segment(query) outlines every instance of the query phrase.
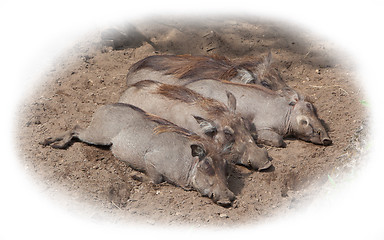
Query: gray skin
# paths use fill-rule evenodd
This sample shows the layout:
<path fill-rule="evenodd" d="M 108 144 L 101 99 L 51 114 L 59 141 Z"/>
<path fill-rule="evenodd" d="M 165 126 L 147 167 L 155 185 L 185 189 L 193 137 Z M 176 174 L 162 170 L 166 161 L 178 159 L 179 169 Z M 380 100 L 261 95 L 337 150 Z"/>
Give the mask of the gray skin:
<path fill-rule="evenodd" d="M 147 79 L 155 79 L 159 82 L 176 85 L 183 85 L 199 79 L 208 79 L 223 80 L 240 83 L 249 84 L 256 84 L 272 90 L 280 90 L 288 87 L 281 77 L 279 72 L 272 64 L 272 55 L 270 51 L 267 56 L 260 58 L 248 60 L 233 61 L 223 58 L 215 58 L 207 56 L 200 56 L 156 55 L 147 57 L 133 64 L 128 72 L 126 80 L 128 85 Z"/>
<path fill-rule="evenodd" d="M 126 104 L 114 104 L 100 107 L 95 113 L 92 121 L 86 129 L 77 127 L 55 138 L 49 138 L 40 144 L 49 145 L 55 148 L 66 148 L 71 144 L 73 137 L 89 144 L 111 146 L 112 153 L 118 158 L 137 170 L 144 171 L 155 184 L 165 180 L 187 190 L 195 189 L 203 195 L 212 198 L 215 203 L 224 206 L 229 206 L 236 196 L 228 189 L 227 178 L 228 164 L 214 144 L 199 137 L 195 134 L 153 115 L 149 114 L 134 106 Z"/>
<path fill-rule="evenodd" d="M 181 86 L 173 86 L 153 81 L 146 80 L 130 86 L 122 95 L 119 102 L 132 104 L 146 111 L 157 115 L 187 129 L 196 133 L 200 136 L 213 141 L 219 145 L 223 149 L 231 149 L 226 157 L 231 162 L 258 170 L 268 169 L 271 165 L 266 149 L 257 146 L 244 121 L 240 115 L 235 113 L 236 107 L 236 100 L 231 93 L 227 93 L 226 100 L 228 103 L 228 108 L 223 104 L 213 99 L 204 97 L 201 95 Z M 213 113 L 201 106 L 201 105 L 208 105 L 218 106 Z M 166 94 L 161 94 L 161 90 L 166 90 Z"/>
<path fill-rule="evenodd" d="M 283 137 L 289 136 L 293 136 L 299 139 L 317 144 L 328 145 L 333 144 L 327 132 L 318 117 L 315 108 L 311 103 L 306 101 L 299 95 L 295 92 L 288 89 L 277 91 L 272 91 L 261 86 L 232 83 L 233 82 L 211 80 L 210 79 L 193 82 L 185 86 L 205 96 L 208 96 L 222 102 L 225 101 L 227 91 L 230 91 L 237 98 L 237 111 L 246 118 L 254 125 L 257 136 L 257 142 L 260 143 L 278 147 L 285 147 Z"/>

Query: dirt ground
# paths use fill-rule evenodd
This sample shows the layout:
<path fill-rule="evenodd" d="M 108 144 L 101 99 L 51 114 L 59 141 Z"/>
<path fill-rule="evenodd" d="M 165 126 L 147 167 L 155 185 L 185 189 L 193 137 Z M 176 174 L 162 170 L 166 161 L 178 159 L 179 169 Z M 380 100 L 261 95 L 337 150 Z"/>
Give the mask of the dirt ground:
<path fill-rule="evenodd" d="M 262 21 L 258 19 L 230 18 L 211 18 L 182 20 L 169 17 L 136 22 L 116 27 L 128 34 L 112 44 L 108 39 L 113 32 L 97 30 L 88 35 L 53 64 L 31 95 L 20 104 L 17 139 L 20 147 L 20 157 L 26 170 L 41 187 L 46 195 L 68 210 L 95 220 L 105 220 L 113 222 L 140 222 L 153 225 L 163 224 L 174 225 L 193 224 L 197 226 L 228 226 L 256 222 L 297 211 L 320 195 L 325 195 L 330 187 L 345 180 L 345 175 L 354 171 L 361 163 L 361 154 L 365 148 L 368 117 L 362 91 L 356 81 L 357 75 L 348 56 L 339 53 L 336 46 L 311 34 L 306 30 L 276 22 Z M 274 63 L 281 73 L 284 80 L 292 87 L 311 98 L 318 110 L 318 115 L 328 126 L 333 145 L 325 147 L 293 139 L 286 139 L 287 148 L 267 147 L 275 169 L 263 172 L 257 172 L 236 165 L 230 177 L 229 184 L 237 199 L 231 208 L 222 208 L 194 191 L 187 191 L 166 183 L 155 185 L 146 182 L 143 174 L 132 169 L 114 157 L 109 150 L 77 142 L 65 151 L 40 146 L 39 142 L 69 129 L 77 124 L 84 127 L 90 122 L 93 113 L 98 106 L 116 102 L 126 86 L 125 77 L 131 64 L 147 56 L 158 54 L 193 54 L 198 55 L 217 54 L 233 59 L 266 54 L 270 49 L 273 55 Z"/>

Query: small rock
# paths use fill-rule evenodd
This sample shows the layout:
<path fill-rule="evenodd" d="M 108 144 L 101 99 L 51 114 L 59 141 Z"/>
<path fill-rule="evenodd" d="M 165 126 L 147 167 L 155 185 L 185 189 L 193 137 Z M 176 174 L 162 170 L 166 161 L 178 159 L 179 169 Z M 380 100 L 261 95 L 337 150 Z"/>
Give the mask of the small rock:
<path fill-rule="evenodd" d="M 151 219 L 147 220 L 147 223 L 151 225 L 154 225 L 155 224 L 155 220 Z"/>
<path fill-rule="evenodd" d="M 228 218 L 230 217 L 226 214 L 224 213 L 220 213 L 222 214 L 219 214 L 220 218 Z"/>
<path fill-rule="evenodd" d="M 288 188 L 287 187 L 283 187 L 285 188 L 281 189 L 281 196 L 285 198 L 288 197 Z"/>
<path fill-rule="evenodd" d="M 143 177 L 135 174 L 131 175 L 131 178 L 137 181 L 142 182 L 143 182 Z"/>
<path fill-rule="evenodd" d="M 319 74 L 320 74 L 320 69 L 316 69 L 316 73 Z"/>

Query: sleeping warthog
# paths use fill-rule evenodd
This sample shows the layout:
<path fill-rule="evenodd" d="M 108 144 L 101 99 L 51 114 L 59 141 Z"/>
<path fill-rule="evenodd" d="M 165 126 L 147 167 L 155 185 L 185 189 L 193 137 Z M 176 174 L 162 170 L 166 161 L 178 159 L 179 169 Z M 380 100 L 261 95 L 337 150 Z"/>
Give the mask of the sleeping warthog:
<path fill-rule="evenodd" d="M 151 79 L 155 79 L 160 82 L 177 85 L 183 85 L 195 80 L 202 79 L 211 79 L 224 80 L 241 83 L 250 84 L 257 84 L 273 90 L 278 90 L 288 87 L 281 77 L 277 69 L 271 66 L 272 59 L 271 52 L 266 57 L 249 60 L 244 60 L 236 62 L 232 62 L 225 57 L 213 56 L 170 55 L 158 55 L 146 57 L 132 65 L 127 76 L 127 84 L 129 85 L 142 80 Z"/>
<path fill-rule="evenodd" d="M 119 102 L 132 104 L 141 108 L 145 111 L 155 114 L 189 130 L 190 130 L 209 140 L 213 140 L 225 149 L 230 149 L 229 158 L 230 161 L 256 169 L 262 170 L 271 166 L 266 150 L 257 146 L 252 137 L 243 119 L 239 114 L 235 114 L 236 104 L 236 98 L 230 93 L 226 93 L 226 101 L 228 101 L 228 108 L 222 103 L 210 98 L 205 97 L 185 87 L 165 84 L 153 81 L 147 80 L 132 84 L 122 95 Z"/>
<path fill-rule="evenodd" d="M 77 127 L 56 138 L 50 138 L 44 141 L 42 145 L 50 145 L 55 148 L 64 148 L 68 147 L 72 139 L 76 138 L 87 143 L 97 145 L 112 145 L 111 149 L 114 155 L 121 160 L 127 162 L 131 167 L 145 172 L 155 184 L 165 180 L 186 189 L 195 189 L 203 195 L 212 198 L 218 205 L 229 206 L 235 197 L 233 193 L 228 189 L 227 178 L 227 163 L 214 144 L 183 128 L 179 127 L 168 121 L 146 112 L 132 105 L 124 104 L 105 105 L 97 110 L 89 127 L 83 130 Z"/>
<path fill-rule="evenodd" d="M 256 85 L 234 83 L 226 81 L 208 80 L 201 80 L 185 85 L 187 87 L 205 96 L 211 97 L 222 102 L 226 100 L 226 92 L 229 91 L 237 98 L 237 111 L 243 116 L 252 120 L 258 136 L 258 142 L 279 147 L 284 146 L 283 137 L 288 136 L 294 136 L 303 140 L 312 142 L 316 144 L 330 145 L 332 142 L 317 115 L 316 110 L 312 104 L 304 99 L 293 91 L 285 90 L 285 92 L 281 91 L 272 91 L 263 87 Z"/>

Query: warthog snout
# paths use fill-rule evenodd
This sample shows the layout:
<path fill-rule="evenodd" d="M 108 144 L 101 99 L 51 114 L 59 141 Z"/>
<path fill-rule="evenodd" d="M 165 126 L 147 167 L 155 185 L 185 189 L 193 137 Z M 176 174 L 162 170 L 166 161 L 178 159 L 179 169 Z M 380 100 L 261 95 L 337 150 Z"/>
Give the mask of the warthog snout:
<path fill-rule="evenodd" d="M 259 164 L 255 165 L 252 165 L 252 166 L 254 169 L 263 170 L 267 169 L 272 166 L 272 162 L 271 162 L 269 157 L 268 154 L 267 150 L 263 148 L 262 151 L 262 156 L 257 163 Z"/>
<path fill-rule="evenodd" d="M 246 166 L 251 167 L 256 170 L 263 170 L 269 168 L 272 164 L 269 157 L 267 150 L 263 148 L 259 148 L 254 144 L 254 148 L 248 148 L 246 152 L 244 154 L 242 160 L 242 164 Z"/>
<path fill-rule="evenodd" d="M 332 144 L 332 140 L 328 138 L 324 138 L 323 140 L 322 138 L 323 145 L 328 146 Z"/>
<path fill-rule="evenodd" d="M 321 130 L 323 131 L 320 131 L 320 135 L 321 143 L 326 146 L 328 146 L 332 144 L 332 141 L 325 130 Z"/>
<path fill-rule="evenodd" d="M 315 136 L 310 138 L 309 141 L 313 143 L 321 145 L 328 146 L 332 144 L 332 140 L 329 138 L 327 134 L 320 134 L 320 137 L 319 135 L 315 135 Z M 323 136 L 324 135 L 326 136 Z"/>
<path fill-rule="evenodd" d="M 229 189 L 221 194 L 217 194 L 213 193 L 212 196 L 212 200 L 219 205 L 224 207 L 228 207 L 232 205 L 232 203 L 235 199 L 235 195 Z M 220 196 L 223 195 L 225 196 Z"/>

